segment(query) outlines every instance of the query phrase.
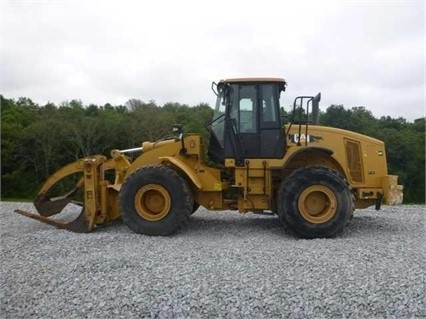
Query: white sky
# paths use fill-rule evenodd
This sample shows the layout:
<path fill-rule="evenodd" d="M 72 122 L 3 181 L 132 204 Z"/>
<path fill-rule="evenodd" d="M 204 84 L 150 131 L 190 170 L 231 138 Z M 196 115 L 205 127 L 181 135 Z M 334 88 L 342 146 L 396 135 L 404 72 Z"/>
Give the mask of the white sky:
<path fill-rule="evenodd" d="M 153 1 L 48 1 L 1 1 L 1 94 L 8 98 L 28 97 L 41 105 L 50 101 L 58 104 L 66 100 L 81 99 L 85 105 L 92 103 L 102 105 L 108 102 L 114 105 L 123 104 L 132 98 L 148 101 L 152 99 L 158 103 L 177 102 L 192 105 L 207 101 L 213 107 L 214 95 L 210 90 L 211 82 L 225 78 L 254 76 L 286 78 L 288 84 L 287 91 L 282 97 L 282 106 L 289 107 L 297 95 L 313 95 L 322 91 L 321 109 L 325 110 L 330 104 L 342 104 L 346 107 L 365 106 L 377 117 L 388 115 L 412 120 L 425 115 L 425 1 L 229 1 L 218 0 L 212 1 L 159 0 Z"/>

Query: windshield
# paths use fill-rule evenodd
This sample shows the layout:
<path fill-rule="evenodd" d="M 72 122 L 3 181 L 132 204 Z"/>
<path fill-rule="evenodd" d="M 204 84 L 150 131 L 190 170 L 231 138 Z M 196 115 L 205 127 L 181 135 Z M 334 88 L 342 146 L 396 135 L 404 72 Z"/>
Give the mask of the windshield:
<path fill-rule="evenodd" d="M 224 145 L 224 134 L 225 112 L 225 108 L 223 96 L 224 92 L 220 92 L 217 96 L 216 104 L 214 112 L 213 120 L 212 125 L 212 130 L 221 146 L 222 148 Z"/>

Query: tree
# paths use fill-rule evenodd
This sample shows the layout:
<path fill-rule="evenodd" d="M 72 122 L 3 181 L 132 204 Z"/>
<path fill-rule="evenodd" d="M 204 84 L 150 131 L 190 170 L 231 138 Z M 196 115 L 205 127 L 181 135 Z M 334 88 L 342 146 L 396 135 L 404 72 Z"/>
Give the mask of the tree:
<path fill-rule="evenodd" d="M 137 99 L 131 99 L 123 105 L 114 106 L 108 103 L 101 107 L 94 104 L 86 106 L 79 100 L 66 101 L 57 106 L 51 102 L 41 107 L 28 98 L 23 97 L 16 100 L 6 98 L 0 94 L 1 112 L 1 198 L 28 198 L 33 196 L 46 178 L 59 168 L 84 156 L 98 154 L 109 156 L 111 149 L 122 149 L 140 146 L 143 141 L 154 141 L 172 135 L 172 125 L 178 123 L 184 126 L 185 133 L 197 133 L 202 135 L 208 144 L 208 132 L 204 126 L 213 118 L 213 109 L 207 104 L 203 103 L 193 106 L 172 102 L 159 106 L 152 100 L 147 103 Z M 322 115 L 320 119 L 321 124 L 350 130 L 375 137 L 384 141 L 386 146 L 389 174 L 399 175 L 400 184 L 404 184 L 405 202 L 425 203 L 425 118 L 416 119 L 412 124 L 401 118 L 392 118 L 388 116 L 377 119 L 364 107 L 355 107 L 347 109 L 342 105 L 331 105 Z"/>
<path fill-rule="evenodd" d="M 389 117 L 391 116 L 381 117 L 378 121 L 365 107 L 354 107 L 348 110 L 341 105 L 331 105 L 322 116 L 321 121 L 323 125 L 331 126 L 349 130 L 377 138 L 384 141 L 386 148 L 389 174 L 399 175 L 399 183 L 404 185 L 404 192 L 405 202 L 425 203 L 425 118 L 417 119 L 413 123 L 409 123 L 404 119 L 400 117 L 396 119 Z"/>

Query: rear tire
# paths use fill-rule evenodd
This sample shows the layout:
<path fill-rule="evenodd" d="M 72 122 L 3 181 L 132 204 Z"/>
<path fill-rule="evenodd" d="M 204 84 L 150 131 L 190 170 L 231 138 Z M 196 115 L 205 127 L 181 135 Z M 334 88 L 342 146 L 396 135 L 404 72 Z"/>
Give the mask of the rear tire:
<path fill-rule="evenodd" d="M 342 232 L 350 217 L 354 209 L 354 205 L 353 196 L 349 186 L 343 177 L 337 172 L 326 167 L 318 166 L 313 166 L 302 168 L 295 171 L 282 182 L 278 194 L 278 215 L 285 228 L 293 232 L 298 236 L 304 238 L 324 238 L 333 237 Z"/>
<path fill-rule="evenodd" d="M 194 202 L 191 214 L 192 215 L 197 211 L 200 206 L 200 204 L 198 204 L 198 203 L 194 201 Z"/>
<path fill-rule="evenodd" d="M 191 213 L 194 205 L 192 194 L 185 180 L 173 169 L 163 165 L 157 164 L 143 167 L 135 171 L 127 177 L 121 188 L 119 195 L 121 211 L 124 223 L 132 230 L 137 233 L 149 235 L 160 236 L 168 235 L 174 232 L 183 225 Z"/>

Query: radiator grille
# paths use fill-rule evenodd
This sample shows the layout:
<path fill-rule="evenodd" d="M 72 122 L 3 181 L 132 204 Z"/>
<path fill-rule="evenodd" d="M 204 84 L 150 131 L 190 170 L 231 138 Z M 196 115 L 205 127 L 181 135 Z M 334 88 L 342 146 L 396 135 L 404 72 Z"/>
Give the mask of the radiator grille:
<path fill-rule="evenodd" d="M 346 152 L 348 164 L 349 175 L 353 182 L 360 183 L 364 182 L 364 178 L 362 166 L 362 162 L 360 144 L 361 143 L 349 140 L 346 140 Z"/>

